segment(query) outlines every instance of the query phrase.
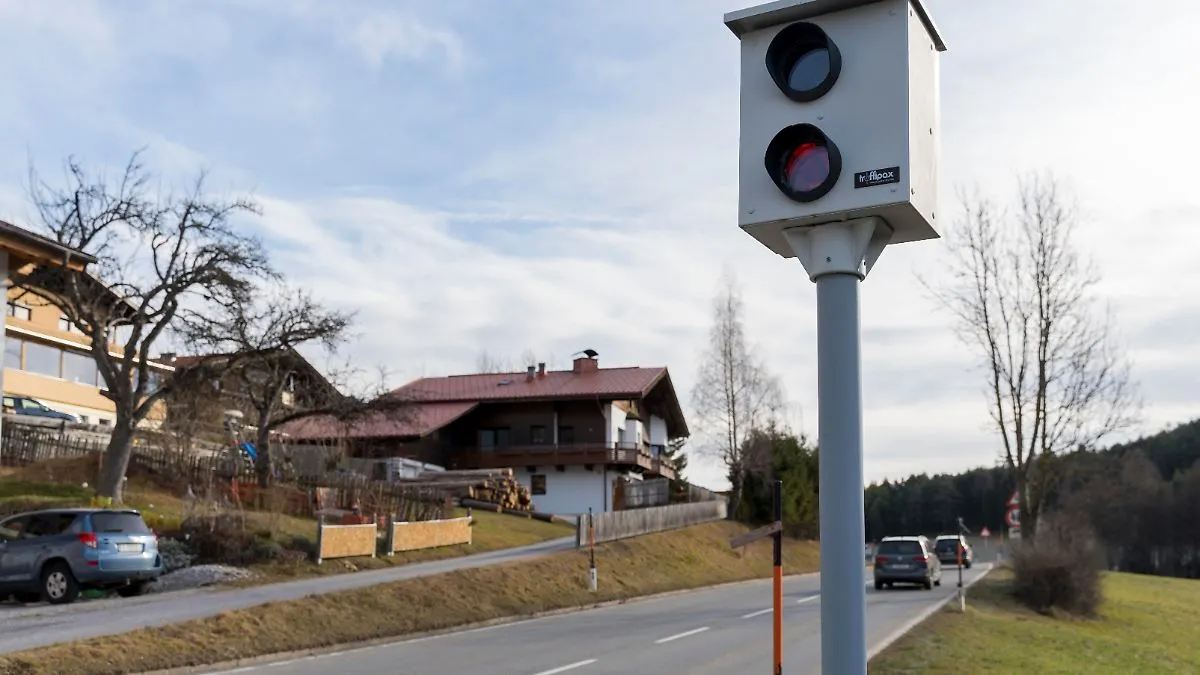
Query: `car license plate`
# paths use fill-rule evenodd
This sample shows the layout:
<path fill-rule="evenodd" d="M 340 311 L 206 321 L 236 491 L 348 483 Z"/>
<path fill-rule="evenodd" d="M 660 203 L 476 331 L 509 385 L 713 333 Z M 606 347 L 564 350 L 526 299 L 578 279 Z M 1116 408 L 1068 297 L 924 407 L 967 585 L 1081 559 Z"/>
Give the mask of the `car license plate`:
<path fill-rule="evenodd" d="M 892 566 L 894 567 L 892 568 L 899 570 L 907 570 L 912 568 L 912 566 L 908 564 L 897 564 Z"/>
<path fill-rule="evenodd" d="M 142 544 L 132 543 L 118 543 L 117 548 L 118 552 L 125 553 L 141 553 L 143 548 Z"/>

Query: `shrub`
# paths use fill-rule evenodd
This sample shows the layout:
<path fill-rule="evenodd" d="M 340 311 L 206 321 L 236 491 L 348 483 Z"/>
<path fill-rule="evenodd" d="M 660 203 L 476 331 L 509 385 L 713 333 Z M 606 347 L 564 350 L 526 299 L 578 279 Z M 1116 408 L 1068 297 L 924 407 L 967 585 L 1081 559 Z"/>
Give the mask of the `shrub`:
<path fill-rule="evenodd" d="M 1067 514 L 1053 514 L 1042 518 L 1038 524 L 1036 535 L 1030 540 L 1022 540 L 1013 555 L 1014 593 L 1018 600 L 1034 611 L 1046 614 L 1055 608 L 1081 617 L 1094 615 L 1101 601 L 1100 575 L 1101 571 L 1100 555 L 1094 531 L 1085 519 Z"/>
<path fill-rule="evenodd" d="M 161 538 L 158 543 L 159 552 L 162 558 L 165 572 L 169 573 L 190 566 L 197 556 L 190 552 L 185 544 L 177 539 L 171 538 Z"/>
<path fill-rule="evenodd" d="M 180 528 L 188 545 L 195 554 L 197 561 L 204 563 L 235 565 L 248 565 L 274 561 L 283 557 L 283 547 L 272 539 L 269 532 L 251 532 L 247 530 L 245 519 L 241 513 L 229 513 L 196 515 L 185 519 Z"/>

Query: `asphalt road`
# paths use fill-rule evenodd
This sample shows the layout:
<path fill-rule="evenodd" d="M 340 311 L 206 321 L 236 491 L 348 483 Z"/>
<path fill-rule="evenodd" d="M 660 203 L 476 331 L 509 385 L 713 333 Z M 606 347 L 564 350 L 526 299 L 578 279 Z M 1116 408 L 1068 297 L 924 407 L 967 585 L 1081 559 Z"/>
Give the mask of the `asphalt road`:
<path fill-rule="evenodd" d="M 772 648 L 770 581 L 711 589 L 527 621 L 297 659 L 211 672 L 215 673 L 286 673 L 290 675 L 375 675 L 380 672 L 401 675 L 439 675 L 472 672 L 494 675 L 627 675 L 631 673 L 726 675 L 733 673 L 770 672 Z M 784 606 L 784 671 L 792 675 L 820 674 L 820 613 L 819 576 L 807 575 L 786 580 Z M 929 591 L 913 587 L 879 591 L 867 588 L 868 647 L 876 650 L 939 601 L 955 595 L 958 571 L 946 568 L 942 586 Z M 963 574 L 967 584 L 980 576 L 991 565 L 981 564 Z M 867 570 L 864 582 L 869 584 L 871 571 Z"/>
<path fill-rule="evenodd" d="M 456 558 L 406 565 L 388 569 L 325 576 L 241 589 L 206 589 L 156 594 L 134 599 L 116 599 L 82 602 L 64 606 L 38 606 L 0 605 L 0 654 L 167 624 L 212 616 L 223 612 L 266 603 L 370 586 L 383 583 L 525 559 L 574 548 L 576 539 L 572 536 L 531 545 Z"/>

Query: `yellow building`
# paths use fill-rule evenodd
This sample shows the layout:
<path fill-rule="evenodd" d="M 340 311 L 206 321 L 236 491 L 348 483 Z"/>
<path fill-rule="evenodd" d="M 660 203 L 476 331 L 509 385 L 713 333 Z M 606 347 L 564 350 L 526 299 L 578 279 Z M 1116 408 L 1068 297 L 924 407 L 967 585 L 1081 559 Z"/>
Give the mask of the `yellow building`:
<path fill-rule="evenodd" d="M 109 427 L 115 420 L 115 405 L 102 394 L 104 382 L 89 348 L 89 340 L 63 316 L 59 309 L 43 297 L 8 286 L 9 270 L 22 270 L 31 265 L 59 264 L 79 271 L 95 260 L 88 255 L 64 247 L 50 240 L 0 220 L 0 272 L 4 277 L 7 290 L 7 311 L 3 320 L 5 352 L 1 384 L 4 396 L 4 413 L 16 412 L 9 407 L 25 398 L 33 399 L 52 409 L 77 416 L 81 422 Z M 169 366 L 153 363 L 153 379 L 174 370 Z M 151 427 L 162 417 L 162 411 L 156 410 L 147 421 Z M 122 347 L 112 344 L 109 351 L 115 356 Z"/>

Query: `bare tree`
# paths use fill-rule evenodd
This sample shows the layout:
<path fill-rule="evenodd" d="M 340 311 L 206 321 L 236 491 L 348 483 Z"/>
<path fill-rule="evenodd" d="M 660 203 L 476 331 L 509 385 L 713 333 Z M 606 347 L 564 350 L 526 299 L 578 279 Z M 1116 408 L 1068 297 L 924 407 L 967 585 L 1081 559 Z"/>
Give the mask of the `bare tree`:
<path fill-rule="evenodd" d="M 1020 180 L 1017 208 L 1011 213 L 978 196 L 963 196 L 965 215 L 949 235 L 951 280 L 939 289 L 921 280 L 955 319 L 958 337 L 976 350 L 985 375 L 992 422 L 1001 439 L 1005 461 L 1015 475 L 1019 493 L 1022 527 L 1031 536 L 1057 473 L 1053 468 L 1056 453 L 1096 446 L 1100 440 L 1135 423 L 1139 405 L 1130 378 L 1130 365 L 1113 340 L 1111 315 L 1098 313 L 1092 292 L 1100 277 L 1081 257 L 1072 239 L 1078 217 L 1054 178 L 1033 176 Z"/>
<path fill-rule="evenodd" d="M 515 370 L 510 359 L 506 359 L 492 354 L 486 350 L 482 350 L 476 358 L 476 365 L 475 369 L 477 373 L 499 373 L 514 372 Z"/>
<path fill-rule="evenodd" d="M 546 362 L 548 368 L 555 368 L 555 359 L 552 353 L 548 358 L 540 359 L 535 351 L 530 348 L 526 348 L 517 360 L 492 354 L 486 350 L 482 350 L 476 357 L 476 373 L 510 373 Z M 521 363 L 519 368 L 514 364 Z"/>
<path fill-rule="evenodd" d="M 314 348 L 332 356 L 347 339 L 353 316 L 348 313 L 327 309 L 302 290 L 278 287 L 258 293 L 252 298 L 226 306 L 222 313 L 211 316 L 191 312 L 186 316 L 184 332 L 191 343 L 211 353 L 196 366 L 205 370 L 205 378 L 217 374 L 231 398 L 241 401 L 256 430 L 256 472 L 261 486 L 269 484 L 272 471 L 271 433 L 290 422 L 313 417 L 328 417 L 344 422 L 373 413 L 387 414 L 398 417 L 407 414 L 407 404 L 399 398 L 384 396 L 382 391 L 373 391 L 360 396 L 345 394 L 338 385 L 348 385 L 348 373 L 321 374 L 299 353 L 299 349 Z"/>
<path fill-rule="evenodd" d="M 769 458 L 758 457 L 753 450 L 760 445 L 747 443 L 753 432 L 764 427 L 778 415 L 785 402 L 781 385 L 754 353 L 746 339 L 743 316 L 744 308 L 739 288 L 732 274 L 726 273 L 713 303 L 713 323 L 710 329 L 709 345 L 702 359 L 692 396 L 699 429 L 707 439 L 699 448 L 700 452 L 719 458 L 728 471 L 731 484 L 730 512 L 736 514 L 747 474 L 764 470 L 769 466 Z"/>
<path fill-rule="evenodd" d="M 98 493 L 119 503 L 135 430 L 172 386 L 154 381 L 149 364 L 155 343 L 176 323 L 182 307 L 215 302 L 228 303 L 243 295 L 253 279 L 274 276 L 260 242 L 229 222 L 238 213 L 259 213 L 257 205 L 246 199 L 223 200 L 205 195 L 203 171 L 188 191 L 179 194 L 150 191 L 152 177 L 141 162 L 141 150 L 133 155 L 116 180 L 86 170 L 72 158 L 67 160 L 65 186 L 49 186 L 30 168 L 30 195 L 42 228 L 53 241 L 96 256 L 99 276 L 58 266 L 40 266 L 12 274 L 12 285 L 45 297 L 59 308 L 71 324 L 89 338 L 90 348 L 105 386 L 103 393 L 115 403 L 115 420 L 97 486 Z M 128 332 L 118 339 L 117 328 Z"/>

